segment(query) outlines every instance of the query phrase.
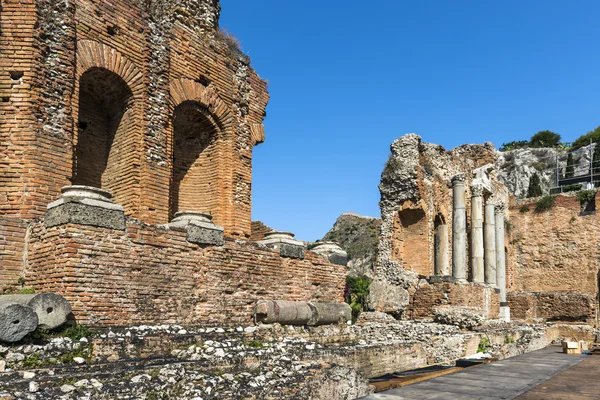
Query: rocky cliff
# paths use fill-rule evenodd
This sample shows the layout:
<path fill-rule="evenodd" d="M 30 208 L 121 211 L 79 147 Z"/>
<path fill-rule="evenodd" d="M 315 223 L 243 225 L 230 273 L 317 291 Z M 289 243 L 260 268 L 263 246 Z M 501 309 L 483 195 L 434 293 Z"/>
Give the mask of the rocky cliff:
<path fill-rule="evenodd" d="M 499 169 L 498 177 L 515 197 L 522 198 L 526 197 L 531 176 L 535 173 L 539 175 L 543 192 L 548 193 L 550 189 L 557 186 L 557 174 L 562 178 L 565 172 L 569 152 L 565 150 L 559 150 L 551 148 L 527 148 L 502 152 L 498 152 L 499 156 L 497 163 Z M 573 151 L 574 171 L 575 176 L 588 174 L 590 166 L 590 160 L 596 143 Z"/>
<path fill-rule="evenodd" d="M 348 254 L 349 259 L 348 266 L 348 274 L 351 276 L 358 276 L 362 275 L 373 276 L 373 267 L 376 259 L 380 228 L 381 228 L 381 220 L 377 218 L 361 216 L 353 213 L 344 213 L 339 217 L 330 231 L 324 236 L 323 241 L 333 241 L 338 243 Z"/>

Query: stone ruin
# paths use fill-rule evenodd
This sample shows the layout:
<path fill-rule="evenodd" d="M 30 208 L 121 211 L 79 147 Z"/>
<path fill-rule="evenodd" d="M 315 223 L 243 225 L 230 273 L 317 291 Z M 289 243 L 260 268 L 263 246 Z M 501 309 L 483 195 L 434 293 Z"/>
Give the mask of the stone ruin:
<path fill-rule="evenodd" d="M 483 337 L 490 338 L 495 356 L 502 358 L 539 348 L 565 333 L 561 326 L 491 323 L 489 319 L 509 319 L 507 303 L 527 318 L 549 317 L 548 297 L 559 303 L 566 296 L 515 282 L 532 250 L 512 251 L 503 230 L 507 223 L 509 198 L 493 167 L 497 155 L 491 144 L 462 146 L 448 152 L 411 134 L 395 141 L 381 183 L 382 232 L 369 301 L 372 311 L 361 314 L 356 324 L 347 324 L 351 310 L 344 301 L 348 256 L 336 243 L 322 242 L 310 249 L 292 234 L 251 223 L 252 150 L 266 139 L 262 123 L 269 97 L 266 87 L 236 43 L 219 29 L 220 3 L 216 0 L 145 1 L 45 0 L 5 0 L 0 9 L 0 187 L 0 286 L 7 294 L 25 287 L 37 293 L 4 295 L 0 301 L 0 340 L 15 341 L 37 328 L 39 334 L 72 321 L 99 329 L 98 333 L 38 339 L 0 349 L 0 395 L 36 399 L 85 396 L 104 399 L 154 395 L 175 398 L 268 398 L 347 399 L 369 394 L 368 378 L 455 360 L 474 353 Z M 561 313 L 582 313 L 596 285 L 582 296 L 571 295 Z M 517 230 L 523 243 L 530 243 L 526 231 Z"/>
<path fill-rule="evenodd" d="M 380 186 L 382 225 L 375 275 L 370 297 L 370 307 L 375 310 L 391 313 L 399 317 L 410 318 L 432 317 L 437 306 L 448 305 L 482 307 L 489 318 L 498 318 L 501 308 L 503 319 L 508 321 L 505 278 L 505 244 L 504 226 L 506 219 L 504 205 L 508 203 L 508 192 L 495 173 L 496 152 L 493 145 L 464 145 L 447 152 L 442 146 L 424 143 L 418 135 L 410 134 L 395 141 L 391 147 L 392 153 L 383 173 Z"/>

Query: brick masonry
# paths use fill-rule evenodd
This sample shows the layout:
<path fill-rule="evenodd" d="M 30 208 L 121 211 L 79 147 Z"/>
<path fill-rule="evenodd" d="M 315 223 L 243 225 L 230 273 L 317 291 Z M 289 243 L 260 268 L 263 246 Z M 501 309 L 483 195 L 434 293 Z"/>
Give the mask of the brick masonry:
<path fill-rule="evenodd" d="M 600 219 L 596 214 L 586 215 L 581 214 L 582 207 L 575 195 L 561 195 L 556 197 L 556 204 L 550 211 L 535 213 L 536 199 L 516 202 L 511 206 L 509 232 L 510 242 L 507 266 L 507 282 L 509 293 L 508 300 L 514 317 L 527 319 L 538 318 L 562 321 L 587 321 L 595 324 L 598 305 L 598 271 L 600 256 Z"/>
<path fill-rule="evenodd" d="M 250 236 L 251 208 L 252 152 L 254 146 L 264 141 L 263 121 L 269 97 L 265 83 L 251 67 L 249 58 L 240 52 L 233 40 L 219 30 L 220 4 L 215 0 L 148 1 L 134 0 L 1 0 L 0 13 L 0 216 L 7 221 L 2 227 L 0 262 L 0 287 L 12 286 L 22 273 L 23 265 L 17 265 L 24 251 L 23 242 L 27 226 L 44 216 L 47 204 L 59 198 L 61 186 L 80 184 L 102 187 L 112 192 L 115 202 L 123 206 L 127 215 L 149 224 L 166 224 L 177 211 L 199 211 L 211 213 L 216 224 L 225 227 L 225 236 L 246 239 Z"/>
<path fill-rule="evenodd" d="M 332 264 L 324 257 L 308 251 L 304 260 L 280 257 L 279 253 L 253 243 L 227 239 L 223 247 L 201 247 L 187 242 L 185 231 L 151 226 L 129 219 L 126 232 L 71 224 L 47 229 L 41 224 L 35 224 L 30 235 L 26 278 L 39 292 L 58 292 L 68 299 L 79 323 L 120 326 L 134 324 L 176 323 L 190 325 L 219 325 L 232 326 L 252 323 L 252 309 L 257 300 L 266 299 L 342 302 L 345 283 L 346 267 Z"/>

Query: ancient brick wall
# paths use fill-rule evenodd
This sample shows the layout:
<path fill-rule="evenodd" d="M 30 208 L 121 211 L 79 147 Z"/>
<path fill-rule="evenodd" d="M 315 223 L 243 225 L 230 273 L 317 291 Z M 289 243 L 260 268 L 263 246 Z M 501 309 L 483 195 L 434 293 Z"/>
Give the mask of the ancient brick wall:
<path fill-rule="evenodd" d="M 250 240 L 253 241 L 258 241 L 263 240 L 266 233 L 273 231 L 273 229 L 267 226 L 263 223 L 260 221 L 252 221 L 251 226 L 251 235 Z"/>
<path fill-rule="evenodd" d="M 26 249 L 25 245 L 27 232 L 27 224 L 19 218 L 11 217 L 0 217 L 0 292 L 12 286 L 16 286 L 19 278 L 23 275 L 24 267 L 24 261 Z"/>
<path fill-rule="evenodd" d="M 225 227 L 226 235 L 245 238 L 250 236 L 251 164 L 253 146 L 264 141 L 263 119 L 268 98 L 266 83 L 250 68 L 249 59 L 218 28 L 220 6 L 217 0 L 145 1 L 35 0 L 3 0 L 0 16 L 0 64 L 3 74 L 0 78 L 0 150 L 3 156 L 0 162 L 0 213 L 17 215 L 28 219 L 41 218 L 47 204 L 59 197 L 61 187 L 73 183 L 101 186 L 113 193 L 115 202 L 124 206 L 127 214 L 148 223 L 167 223 L 177 210 L 212 212 L 216 223 Z M 194 104 L 197 112 L 210 116 L 210 126 L 203 120 L 191 121 L 199 135 L 211 136 L 210 151 L 198 151 L 195 161 L 177 151 L 175 110 L 185 102 Z M 186 200 L 181 205 L 174 190 L 182 182 L 182 199 L 190 198 L 189 192 L 203 192 L 207 198 L 195 203 Z M 184 129 L 184 140 L 200 140 Z"/>
<path fill-rule="evenodd" d="M 39 223 L 33 227 L 29 247 L 26 280 L 39 291 L 60 293 L 68 299 L 79 322 L 90 324 L 113 325 L 172 323 L 195 325 L 235 325 L 252 323 L 252 307 L 261 299 L 310 300 L 337 302 L 343 301 L 346 267 L 332 264 L 325 258 L 307 250 L 305 260 L 281 258 L 278 252 L 250 243 L 228 239 L 223 247 L 202 247 L 186 242 L 186 231 L 153 227 L 129 219 L 126 232 L 71 224 L 47 229 Z"/>
<path fill-rule="evenodd" d="M 597 310 L 598 275 L 600 260 L 600 218 L 596 214 L 582 215 L 580 202 L 574 194 L 557 196 L 554 207 L 546 212 L 535 212 L 536 199 L 512 204 L 510 212 L 509 232 L 511 243 L 507 266 L 507 283 L 509 292 L 516 292 L 509 295 L 510 306 L 515 308 L 516 316 L 535 318 L 547 318 L 553 320 L 593 320 Z M 523 304 L 529 304 L 530 311 L 518 311 L 524 308 Z M 587 312 L 582 313 L 582 307 L 587 308 Z"/>
<path fill-rule="evenodd" d="M 466 284 L 457 284 L 446 282 L 426 284 L 420 284 L 412 295 L 409 307 L 406 312 L 409 319 L 415 319 L 432 318 L 436 309 L 441 306 L 461 306 L 476 307 L 482 310 L 488 318 L 497 318 L 500 310 L 500 301 L 499 294 L 493 288 L 486 286 L 472 283 Z"/>

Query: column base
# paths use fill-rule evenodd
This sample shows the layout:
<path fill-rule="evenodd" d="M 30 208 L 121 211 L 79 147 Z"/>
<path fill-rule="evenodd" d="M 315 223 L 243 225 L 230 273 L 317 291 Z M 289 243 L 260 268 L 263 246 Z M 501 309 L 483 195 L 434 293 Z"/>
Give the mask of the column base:
<path fill-rule="evenodd" d="M 499 319 L 502 321 L 506 322 L 510 322 L 510 307 L 506 306 L 501 306 L 500 308 Z"/>

